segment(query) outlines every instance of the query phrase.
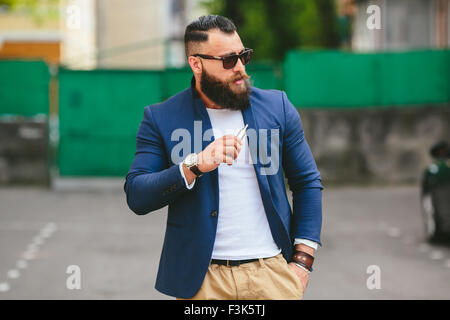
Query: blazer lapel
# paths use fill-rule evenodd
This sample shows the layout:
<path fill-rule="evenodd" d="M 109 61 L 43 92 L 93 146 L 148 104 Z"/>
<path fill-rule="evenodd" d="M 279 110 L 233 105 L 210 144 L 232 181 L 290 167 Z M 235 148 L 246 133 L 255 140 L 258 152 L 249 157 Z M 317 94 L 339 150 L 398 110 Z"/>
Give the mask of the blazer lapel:
<path fill-rule="evenodd" d="M 280 248 L 284 248 L 285 256 L 290 256 L 292 252 L 290 241 L 289 230 L 287 230 L 280 218 L 278 211 L 273 203 L 272 196 L 267 176 L 267 174 L 261 174 L 267 170 L 260 162 L 258 158 L 253 158 L 253 154 L 251 154 L 254 167 L 260 191 L 263 204 L 272 234 L 275 241 Z M 266 146 L 262 146 L 264 150 L 259 150 L 259 128 L 258 123 L 255 118 L 256 112 L 254 112 L 253 107 L 251 106 L 243 111 L 243 116 L 245 124 L 248 124 L 248 129 L 251 129 L 247 137 L 250 149 L 253 149 L 255 156 L 260 154 L 259 151 L 265 152 Z M 257 135 L 254 139 L 256 142 L 256 146 L 250 147 L 250 139 L 249 135 Z M 281 232 L 281 230 L 285 230 L 285 232 Z"/>
<path fill-rule="evenodd" d="M 192 98 L 194 110 L 194 125 L 193 152 L 198 153 L 205 149 L 209 144 L 215 140 L 215 138 L 212 132 L 212 126 L 206 107 L 201 99 L 198 97 L 193 96 Z M 203 177 L 199 178 L 205 180 L 209 179 L 212 187 L 214 191 L 217 207 L 218 209 L 219 203 L 219 195 L 218 174 L 218 170 L 216 169 L 212 171 L 207 173 Z M 208 135 L 204 135 L 207 131 L 211 133 Z M 208 140 L 210 136 L 211 140 Z"/>
<path fill-rule="evenodd" d="M 252 105 L 241 112 L 243 113 L 244 124 L 248 124 L 247 133 L 248 133 L 246 137 L 248 142 L 251 158 L 253 162 L 253 166 L 255 171 L 264 205 L 268 211 L 269 207 L 276 212 L 274 205 L 273 205 L 271 193 L 267 177 L 267 175 L 262 174 L 265 170 L 264 166 L 260 163 L 259 158 L 260 152 L 265 152 L 265 148 L 260 149 L 259 127 L 255 117 Z"/>

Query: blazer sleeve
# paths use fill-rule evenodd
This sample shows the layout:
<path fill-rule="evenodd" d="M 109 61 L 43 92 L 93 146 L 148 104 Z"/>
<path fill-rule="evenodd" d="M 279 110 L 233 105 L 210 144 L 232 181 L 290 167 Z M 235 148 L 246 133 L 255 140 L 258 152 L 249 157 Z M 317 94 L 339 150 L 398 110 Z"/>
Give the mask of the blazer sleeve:
<path fill-rule="evenodd" d="M 164 148 L 163 141 L 155 124 L 152 115 L 151 106 L 144 109 L 144 117 L 138 129 L 135 156 L 130 169 L 126 177 L 124 188 L 129 208 L 138 215 L 142 215 L 161 208 L 169 204 L 182 194 L 188 191 L 183 178 L 180 172 L 178 163 L 170 166 Z"/>
<path fill-rule="evenodd" d="M 299 113 L 289 100 L 283 91 L 282 96 L 285 119 L 285 130 L 283 136 L 283 147 L 282 151 L 283 157 L 282 164 L 288 183 L 289 188 L 292 192 L 293 200 L 293 212 L 291 224 L 291 236 L 293 239 L 298 238 L 306 239 L 317 242 L 321 246 L 320 238 L 322 219 L 322 193 L 323 187 L 321 183 L 321 177 L 308 144 L 305 138 Z"/>

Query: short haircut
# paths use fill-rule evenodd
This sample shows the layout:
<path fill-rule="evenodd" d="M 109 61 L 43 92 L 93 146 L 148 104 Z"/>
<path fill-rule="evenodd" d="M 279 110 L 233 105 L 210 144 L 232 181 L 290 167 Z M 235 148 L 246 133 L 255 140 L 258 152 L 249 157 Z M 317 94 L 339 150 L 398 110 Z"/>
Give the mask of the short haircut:
<path fill-rule="evenodd" d="M 193 52 L 198 48 L 198 44 L 208 41 L 208 35 L 207 31 L 214 29 L 217 29 L 224 33 L 231 34 L 236 31 L 236 27 L 232 21 L 225 17 L 217 15 L 205 15 L 207 16 L 202 16 L 188 25 L 186 28 L 184 38 L 185 48 L 185 52 L 187 57 L 198 52 Z"/>

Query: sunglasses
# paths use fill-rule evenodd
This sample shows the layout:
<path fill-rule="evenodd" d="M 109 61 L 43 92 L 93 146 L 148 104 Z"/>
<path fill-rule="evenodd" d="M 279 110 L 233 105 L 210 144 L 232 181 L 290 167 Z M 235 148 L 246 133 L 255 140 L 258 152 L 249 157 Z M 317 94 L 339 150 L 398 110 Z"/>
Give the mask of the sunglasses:
<path fill-rule="evenodd" d="M 239 57 L 243 65 L 247 65 L 250 61 L 252 56 L 253 50 L 253 49 L 246 48 L 239 54 L 233 54 L 225 56 L 214 56 L 199 54 L 195 54 L 191 56 L 197 57 L 204 58 L 202 59 L 220 60 L 222 61 L 224 70 L 225 69 L 230 69 L 234 67 L 237 63 Z"/>

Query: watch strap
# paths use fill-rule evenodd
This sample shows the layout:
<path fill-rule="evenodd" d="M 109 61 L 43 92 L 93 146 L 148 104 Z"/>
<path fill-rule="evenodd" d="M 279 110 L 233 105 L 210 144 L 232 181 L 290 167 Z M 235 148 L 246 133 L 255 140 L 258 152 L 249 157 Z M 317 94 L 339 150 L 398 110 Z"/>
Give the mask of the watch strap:
<path fill-rule="evenodd" d="M 202 173 L 198 168 L 198 165 L 192 165 L 194 166 L 190 166 L 189 168 L 197 177 L 201 177 L 199 176 L 203 175 L 203 171 Z"/>

